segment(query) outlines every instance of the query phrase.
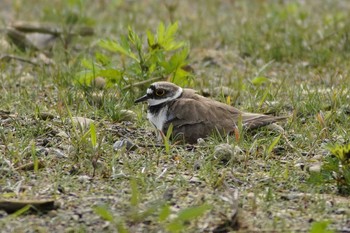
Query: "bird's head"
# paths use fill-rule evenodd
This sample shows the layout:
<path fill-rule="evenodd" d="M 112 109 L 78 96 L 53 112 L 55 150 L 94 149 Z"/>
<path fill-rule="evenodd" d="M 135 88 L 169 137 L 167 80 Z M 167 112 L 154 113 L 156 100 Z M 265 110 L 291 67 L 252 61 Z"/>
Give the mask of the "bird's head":
<path fill-rule="evenodd" d="M 167 102 L 171 101 L 180 97 L 183 91 L 184 90 L 180 87 L 172 83 L 168 82 L 156 82 L 151 84 L 147 91 L 145 95 L 135 100 L 135 104 L 136 103 L 147 101 L 149 105 L 150 106 L 154 106 Z"/>

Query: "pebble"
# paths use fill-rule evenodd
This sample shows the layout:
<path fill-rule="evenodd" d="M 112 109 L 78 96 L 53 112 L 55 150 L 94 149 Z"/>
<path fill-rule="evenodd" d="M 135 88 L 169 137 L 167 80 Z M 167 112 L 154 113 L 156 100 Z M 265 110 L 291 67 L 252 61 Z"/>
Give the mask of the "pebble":
<path fill-rule="evenodd" d="M 316 163 L 312 165 L 309 167 L 309 172 L 314 172 L 319 173 L 321 171 L 322 163 Z"/>
<path fill-rule="evenodd" d="M 11 49 L 11 45 L 7 42 L 5 38 L 0 38 L 0 46 L 1 52 L 6 52 L 6 51 Z"/>
<path fill-rule="evenodd" d="M 119 140 L 114 143 L 113 145 L 113 149 L 116 151 L 120 150 L 124 148 L 128 151 L 132 151 L 137 149 L 137 146 L 132 142 L 128 139 L 122 139 L 124 140 Z"/>
<path fill-rule="evenodd" d="M 91 84 L 98 89 L 104 89 L 106 85 L 106 81 L 105 78 L 98 76 L 98 78 L 97 76 L 94 80 L 93 79 Z"/>
<path fill-rule="evenodd" d="M 20 83 L 25 83 L 23 84 L 30 83 L 31 83 L 35 81 L 35 77 L 32 75 L 28 73 L 24 73 L 19 79 Z"/>
<path fill-rule="evenodd" d="M 52 148 L 49 153 L 57 157 L 58 158 L 67 158 L 67 157 L 62 150 L 56 148 Z"/>
<path fill-rule="evenodd" d="M 204 139 L 202 138 L 198 138 L 197 140 L 197 144 L 201 146 L 207 145 L 206 144 L 206 143 Z"/>
<path fill-rule="evenodd" d="M 314 156 L 313 155 L 312 159 L 318 161 L 322 161 L 323 157 L 321 154 L 318 154 Z"/>
<path fill-rule="evenodd" d="M 252 192 L 251 192 L 247 194 L 247 198 L 251 198 L 249 199 L 255 198 L 255 194 Z"/>
<path fill-rule="evenodd" d="M 296 163 L 294 166 L 294 167 L 299 168 L 302 170 L 304 170 L 305 166 L 305 164 L 303 163 Z"/>
<path fill-rule="evenodd" d="M 9 215 L 7 213 L 5 210 L 0 210 L 0 219 L 5 217 Z"/>
<path fill-rule="evenodd" d="M 78 177 L 78 181 L 83 182 L 87 182 L 93 179 L 89 176 L 85 175 L 82 175 Z"/>
<path fill-rule="evenodd" d="M 63 138 L 69 138 L 69 135 L 65 132 L 60 130 L 56 135 Z"/>

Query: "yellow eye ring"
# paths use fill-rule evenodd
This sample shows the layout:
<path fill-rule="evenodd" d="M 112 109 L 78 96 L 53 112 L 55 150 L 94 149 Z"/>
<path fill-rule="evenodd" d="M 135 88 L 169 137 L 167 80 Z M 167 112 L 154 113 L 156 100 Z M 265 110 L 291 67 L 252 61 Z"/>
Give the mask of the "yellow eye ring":
<path fill-rule="evenodd" d="M 165 90 L 163 89 L 160 89 L 156 90 L 155 94 L 158 96 L 163 96 L 165 94 Z"/>

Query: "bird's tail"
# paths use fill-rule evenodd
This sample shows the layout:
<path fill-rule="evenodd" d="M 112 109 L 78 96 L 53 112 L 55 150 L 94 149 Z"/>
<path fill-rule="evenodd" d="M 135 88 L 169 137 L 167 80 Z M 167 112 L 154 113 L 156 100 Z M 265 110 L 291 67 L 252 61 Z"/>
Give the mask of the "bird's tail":
<path fill-rule="evenodd" d="M 248 129 L 255 129 L 261 127 L 280 121 L 284 120 L 288 118 L 287 116 L 277 117 L 268 115 L 256 114 L 246 113 L 242 115 L 243 121 L 243 126 Z"/>

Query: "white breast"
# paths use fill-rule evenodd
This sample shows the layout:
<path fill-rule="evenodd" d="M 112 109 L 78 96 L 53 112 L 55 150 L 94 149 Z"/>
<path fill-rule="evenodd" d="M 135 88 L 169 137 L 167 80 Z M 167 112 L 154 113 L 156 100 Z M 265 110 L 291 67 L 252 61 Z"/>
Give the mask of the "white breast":
<path fill-rule="evenodd" d="M 155 115 L 151 114 L 148 110 L 147 115 L 148 120 L 158 129 L 158 130 L 163 131 L 163 127 L 167 119 L 167 115 L 168 107 L 167 105 L 160 110 L 158 114 Z"/>

